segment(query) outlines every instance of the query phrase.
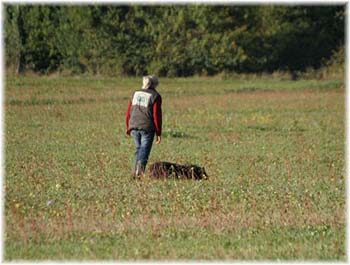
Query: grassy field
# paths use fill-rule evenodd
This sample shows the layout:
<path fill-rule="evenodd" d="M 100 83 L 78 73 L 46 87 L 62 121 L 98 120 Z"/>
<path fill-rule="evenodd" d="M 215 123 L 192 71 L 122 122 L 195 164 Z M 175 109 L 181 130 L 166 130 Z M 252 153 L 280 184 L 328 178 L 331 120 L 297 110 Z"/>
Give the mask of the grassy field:
<path fill-rule="evenodd" d="M 324 260 L 345 261 L 345 93 L 342 81 L 328 80 L 280 81 L 271 79 L 237 80 L 214 78 L 160 79 L 159 91 L 163 98 L 163 142 L 159 145 L 154 145 L 149 163 L 161 160 L 182 163 L 194 163 L 205 167 L 210 179 L 206 181 L 158 181 L 146 179 L 135 181 L 131 179 L 131 168 L 134 150 L 132 138 L 125 137 L 125 113 L 128 99 L 133 90 L 140 87 L 141 79 L 30 77 L 6 78 L 4 107 L 5 115 L 5 213 L 4 260 L 253 260 Z"/>

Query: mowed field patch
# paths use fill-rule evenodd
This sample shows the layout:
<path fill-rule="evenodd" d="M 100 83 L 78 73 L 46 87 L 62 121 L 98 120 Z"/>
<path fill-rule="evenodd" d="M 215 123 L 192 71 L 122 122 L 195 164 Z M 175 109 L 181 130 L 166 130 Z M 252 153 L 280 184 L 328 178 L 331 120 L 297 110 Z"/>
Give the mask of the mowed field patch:
<path fill-rule="evenodd" d="M 141 79 L 127 78 L 10 77 L 6 79 L 4 95 L 5 170 L 4 183 L 5 224 L 4 247 L 5 260 L 146 260 L 336 260 L 345 261 L 345 90 L 340 81 L 315 80 L 283 81 L 266 79 L 254 81 L 207 78 L 160 79 L 159 91 L 163 98 L 163 142 L 153 148 L 149 162 L 166 161 L 182 164 L 190 163 L 205 166 L 209 180 L 202 181 L 150 180 L 135 181 L 130 177 L 134 148 L 132 139 L 125 136 L 125 114 L 128 101 L 133 91 L 141 87 Z"/>

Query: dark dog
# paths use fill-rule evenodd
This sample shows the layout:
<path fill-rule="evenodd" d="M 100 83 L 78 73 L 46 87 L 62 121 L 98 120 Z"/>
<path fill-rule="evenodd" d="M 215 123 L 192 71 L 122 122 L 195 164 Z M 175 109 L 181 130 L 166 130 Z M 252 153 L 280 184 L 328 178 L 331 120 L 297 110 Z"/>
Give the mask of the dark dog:
<path fill-rule="evenodd" d="M 181 165 L 173 163 L 167 162 L 157 162 L 151 165 L 150 166 L 150 175 L 152 178 L 161 179 L 171 178 L 180 179 L 193 179 L 195 180 L 208 179 L 208 175 L 205 171 L 204 167 L 200 167 L 195 165 Z"/>

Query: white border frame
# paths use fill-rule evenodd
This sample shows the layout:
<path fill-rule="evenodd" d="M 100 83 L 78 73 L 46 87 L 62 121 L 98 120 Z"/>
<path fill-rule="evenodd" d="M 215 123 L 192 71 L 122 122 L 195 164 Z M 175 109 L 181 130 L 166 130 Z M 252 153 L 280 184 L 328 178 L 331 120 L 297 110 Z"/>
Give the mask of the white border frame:
<path fill-rule="evenodd" d="M 350 179 L 349 181 L 350 167 L 349 163 L 350 155 L 350 105 L 349 76 L 350 34 L 349 30 L 350 28 L 350 5 L 349 0 L 336 0 L 332 1 L 326 0 L 303 0 L 299 1 L 281 0 L 256 0 L 234 1 L 210 0 L 175 0 L 171 1 L 151 0 L 134 0 L 130 1 L 120 0 L 100 0 L 102 1 L 84 0 L 71 1 L 63 0 L 59 1 L 41 0 L 18 0 L 6 1 L 0 2 L 0 21 L 1 19 L 0 30 L 1 39 L 0 46 L 0 104 L 0 118 L 1 122 L 0 127 L 0 158 L 1 162 L 0 171 L 0 185 L 1 189 L 0 200 L 0 211 L 1 215 L 0 222 L 0 262 L 6 264 L 60 264 L 64 263 L 69 264 L 116 264 L 128 264 L 132 263 L 141 264 L 201 264 L 199 263 L 207 264 L 211 263 L 220 264 L 272 264 L 276 263 L 281 264 L 346 264 L 350 262 L 349 256 L 350 252 L 349 224 L 350 216 L 350 205 L 349 201 L 350 187 Z M 3 246 L 4 226 L 5 221 L 4 214 L 4 195 L 5 191 L 4 186 L 4 145 L 4 96 L 4 84 L 5 80 L 4 71 L 4 60 L 3 31 L 4 8 L 4 4 L 46 4 L 51 5 L 55 4 L 74 5 L 101 4 L 100 5 L 108 4 L 159 5 L 166 5 L 173 4 L 180 5 L 195 4 L 218 5 L 223 4 L 246 5 L 345 5 L 346 10 L 345 25 L 345 52 L 346 60 L 345 69 L 346 77 L 345 84 L 346 88 L 345 95 L 346 104 L 345 113 L 346 130 L 345 137 L 345 156 L 346 210 L 346 240 L 345 244 L 346 258 L 346 262 L 304 262 L 300 261 L 292 262 L 289 261 L 285 262 L 279 260 L 275 261 L 265 261 L 261 262 L 255 261 L 224 261 L 202 262 L 198 261 L 194 262 L 174 261 L 167 262 L 149 261 L 125 262 L 118 261 L 74 262 L 48 262 L 44 261 L 38 262 L 28 262 L 24 261 L 10 262 L 4 262 L 4 250 Z"/>

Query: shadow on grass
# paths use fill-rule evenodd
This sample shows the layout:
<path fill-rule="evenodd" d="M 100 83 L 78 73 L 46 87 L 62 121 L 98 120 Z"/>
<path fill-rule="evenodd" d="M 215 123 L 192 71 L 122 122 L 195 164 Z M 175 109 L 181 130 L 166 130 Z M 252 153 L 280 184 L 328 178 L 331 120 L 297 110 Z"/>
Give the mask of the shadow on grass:
<path fill-rule="evenodd" d="M 186 139 L 193 138 L 197 138 L 194 136 L 192 136 L 181 131 L 174 129 L 168 129 L 164 131 L 163 131 L 162 135 L 164 136 L 162 137 L 180 138 L 184 138 Z"/>
<path fill-rule="evenodd" d="M 101 98 L 103 99 L 87 98 L 82 97 L 75 99 L 56 99 L 52 98 L 40 99 L 33 97 L 33 98 L 25 100 L 15 99 L 10 99 L 5 103 L 12 106 L 35 106 L 56 105 L 64 105 L 85 104 L 101 102 L 104 103 L 112 102 L 116 102 L 119 100 L 115 98 Z"/>
<path fill-rule="evenodd" d="M 245 128 L 247 128 L 253 130 L 255 130 L 265 132 L 273 131 L 274 132 L 304 132 L 307 130 L 305 129 L 297 126 L 283 127 L 274 126 L 258 125 L 250 125 Z"/>
<path fill-rule="evenodd" d="M 260 92 L 266 92 L 289 91 L 298 91 L 307 90 L 318 91 L 341 90 L 344 86 L 344 82 L 341 80 L 327 80 L 323 81 L 313 80 L 299 80 L 295 81 L 286 81 L 264 82 L 258 82 L 251 84 L 242 84 L 235 87 L 227 88 L 224 89 L 224 93 L 236 93 L 255 92 L 259 91 Z"/>

